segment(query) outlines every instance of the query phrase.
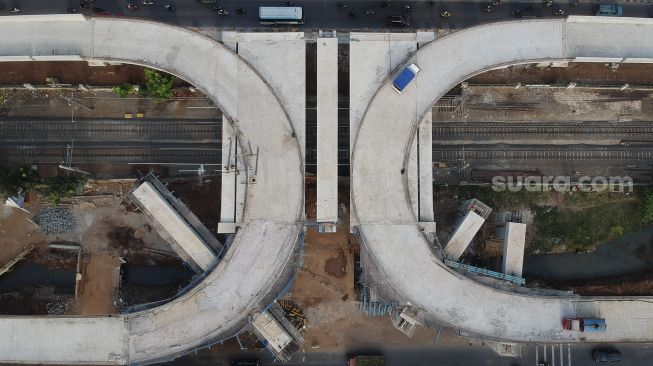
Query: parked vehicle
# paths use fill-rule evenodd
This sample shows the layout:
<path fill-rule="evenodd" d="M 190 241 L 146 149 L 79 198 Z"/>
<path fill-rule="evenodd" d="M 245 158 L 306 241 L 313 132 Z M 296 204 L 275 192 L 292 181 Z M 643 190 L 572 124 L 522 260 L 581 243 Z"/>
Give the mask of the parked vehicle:
<path fill-rule="evenodd" d="M 392 16 L 388 16 L 387 20 L 387 24 L 390 26 L 395 27 L 406 27 L 410 26 L 410 18 L 407 16 L 394 15 Z"/>
<path fill-rule="evenodd" d="M 402 93 L 402 92 L 412 81 L 419 72 L 420 68 L 414 64 L 410 64 L 401 71 L 395 78 L 393 82 L 393 87 L 398 93 Z"/>
<path fill-rule="evenodd" d="M 564 330 L 569 330 L 588 333 L 601 332 L 605 332 L 607 326 L 604 319 L 596 318 L 563 318 L 562 325 Z"/>
<path fill-rule="evenodd" d="M 348 360 L 348 366 L 384 366 L 384 356 L 364 356 L 350 356 Z"/>
<path fill-rule="evenodd" d="M 143 5 L 154 5 L 154 1 L 150 0 L 143 0 Z"/>
<path fill-rule="evenodd" d="M 595 362 L 605 363 L 616 362 L 620 362 L 622 358 L 621 354 L 618 350 L 614 349 L 598 349 L 593 351 L 592 355 Z"/>
<path fill-rule="evenodd" d="M 164 5 L 164 7 L 167 11 L 172 12 L 176 11 L 176 6 L 171 4 L 168 4 Z"/>
<path fill-rule="evenodd" d="M 595 15 L 598 16 L 614 16 L 619 17 L 623 16 L 623 9 L 621 6 L 614 4 L 600 4 L 602 5 L 598 5 L 595 9 Z"/>
<path fill-rule="evenodd" d="M 128 3 L 127 5 L 127 9 L 133 11 L 137 10 L 139 7 L 140 6 L 134 3 Z"/>

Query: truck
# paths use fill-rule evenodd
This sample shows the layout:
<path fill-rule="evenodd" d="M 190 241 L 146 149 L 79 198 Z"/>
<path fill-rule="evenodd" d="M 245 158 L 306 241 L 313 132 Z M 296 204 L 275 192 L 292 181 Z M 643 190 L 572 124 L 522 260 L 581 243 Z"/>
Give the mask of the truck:
<path fill-rule="evenodd" d="M 395 78 L 392 85 L 395 90 L 396 91 L 401 94 L 403 90 L 407 87 L 419 72 L 420 68 L 413 63 L 403 69 Z"/>
<path fill-rule="evenodd" d="M 562 325 L 564 330 L 568 330 L 582 332 L 586 333 L 605 332 L 607 327 L 605 319 L 595 318 L 563 318 Z"/>
<path fill-rule="evenodd" d="M 384 366 L 384 356 L 378 355 L 374 356 L 370 355 L 353 355 L 349 357 L 348 366 Z"/>

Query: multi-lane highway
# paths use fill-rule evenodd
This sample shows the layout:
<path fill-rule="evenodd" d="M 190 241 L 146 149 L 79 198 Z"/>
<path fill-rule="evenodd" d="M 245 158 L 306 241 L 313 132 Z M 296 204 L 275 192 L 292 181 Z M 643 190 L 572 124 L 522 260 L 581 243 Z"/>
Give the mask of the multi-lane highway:
<path fill-rule="evenodd" d="M 552 7 L 544 7 L 541 1 L 506 1 L 489 14 L 482 10 L 488 6 L 489 1 L 390 1 L 390 7 L 385 7 L 382 0 L 353 0 L 349 1 L 325 0 L 294 0 L 294 5 L 303 7 L 305 14 L 305 25 L 292 27 L 299 30 L 311 30 L 319 28 L 348 29 L 358 30 L 387 28 L 386 20 L 388 15 L 409 15 L 412 29 L 435 28 L 462 28 L 481 23 L 514 18 L 513 12 L 518 9 L 524 18 L 554 17 Z M 22 8 L 20 14 L 45 14 L 66 13 L 68 8 L 75 8 L 87 15 L 98 14 L 93 12 L 92 7 L 97 7 L 113 16 L 152 19 L 178 25 L 195 27 L 260 28 L 270 27 L 258 25 L 258 6 L 283 6 L 284 0 L 259 1 L 217 0 L 201 0 L 207 3 L 195 0 L 154 0 L 154 5 L 143 5 L 143 0 L 95 0 L 87 10 L 79 9 L 79 0 L 51 0 L 46 2 L 35 0 L 4 0 L 6 9 L 0 11 L 1 15 L 10 15 L 9 7 L 14 6 Z M 583 1 L 578 5 L 572 6 L 566 1 L 556 1 L 555 7 L 559 7 L 568 15 L 592 15 L 597 2 Z M 648 17 L 653 15 L 653 4 L 642 2 L 626 2 L 622 4 L 625 16 L 640 17 Z M 220 6 L 230 14 L 220 15 L 212 9 L 214 5 Z M 128 3 L 139 4 L 139 9 L 131 11 L 127 8 Z M 168 11 L 163 7 L 168 4 L 174 4 L 176 8 L 175 12 Z M 452 13 L 449 18 L 443 19 L 440 15 L 444 10 Z M 238 8 L 245 10 L 244 14 L 236 13 Z M 409 5 L 410 9 L 405 9 L 405 4 Z"/>

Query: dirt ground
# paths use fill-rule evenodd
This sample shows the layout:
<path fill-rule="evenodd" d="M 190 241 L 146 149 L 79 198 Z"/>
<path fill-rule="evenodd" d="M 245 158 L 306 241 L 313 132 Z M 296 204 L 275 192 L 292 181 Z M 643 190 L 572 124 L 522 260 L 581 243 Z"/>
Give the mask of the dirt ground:
<path fill-rule="evenodd" d="M 86 62 L 4 62 L 0 76 L 0 85 L 20 85 L 27 83 L 37 86 L 47 84 L 46 78 L 56 78 L 59 83 L 76 85 L 81 84 L 100 85 L 116 85 L 126 82 L 134 84 L 144 84 L 144 67 L 127 64 L 102 66 L 91 66 Z M 174 86 L 188 86 L 186 82 L 175 77 Z"/>
<path fill-rule="evenodd" d="M 19 209 L 4 206 L 0 206 L 0 266 L 8 262 L 23 250 L 29 246 L 40 247 L 45 247 L 47 244 L 45 236 L 41 234 L 36 225 L 28 221 L 32 215 L 29 213 Z"/>
<path fill-rule="evenodd" d="M 174 251 L 152 228 L 150 221 L 143 213 L 136 212 L 121 199 L 135 183 L 132 179 L 125 181 L 99 181 L 85 184 L 85 195 L 62 200 L 60 207 L 71 209 L 77 221 L 73 231 L 68 233 L 44 235 L 30 220 L 32 215 L 49 206 L 36 194 L 27 196 L 25 208 L 28 212 L 18 209 L 1 208 L 0 216 L 0 263 L 4 264 L 29 245 L 42 248 L 54 242 L 80 243 L 82 250 L 82 279 L 78 301 L 70 309 L 69 313 L 83 315 L 112 314 L 117 312 L 114 303 L 119 284 L 119 257 L 136 263 L 153 264 L 158 260 L 175 256 Z M 31 260 L 48 264 L 49 260 L 37 257 Z"/>
<path fill-rule="evenodd" d="M 0 116 L 19 118 L 35 118 L 98 119 L 124 119 L 126 113 L 132 113 L 133 117 L 138 113 L 143 113 L 145 118 L 168 119 L 172 118 L 195 119 L 216 119 L 221 117 L 221 113 L 200 91 L 192 92 L 185 88 L 174 89 L 175 95 L 172 99 L 160 102 L 155 99 L 141 97 L 137 95 L 133 95 L 126 98 L 119 98 L 108 88 L 92 88 L 87 91 L 71 88 L 41 88 L 33 91 L 22 88 L 0 88 Z M 66 98 L 72 98 L 76 102 L 71 104 Z"/>
<path fill-rule="evenodd" d="M 483 122 L 543 121 L 548 122 L 601 121 L 649 121 L 653 116 L 653 91 L 631 90 L 580 88 L 568 89 L 564 88 L 524 87 L 517 89 L 511 86 L 485 86 L 471 85 L 462 89 L 462 106 L 454 113 L 435 112 L 434 119 L 440 122 L 462 122 L 466 121 Z"/>
<path fill-rule="evenodd" d="M 84 267 L 82 284 L 78 300 L 72 310 L 71 314 L 86 315 L 111 314 L 116 314 L 117 310 L 114 303 L 119 284 L 117 275 L 119 271 L 120 264 L 117 257 L 106 253 L 90 254 L 90 260 Z"/>
<path fill-rule="evenodd" d="M 339 186 L 340 222 L 336 233 L 320 233 L 312 229 L 306 232 L 303 265 L 297 276 L 291 299 L 302 307 L 307 319 L 304 348 L 300 352 L 316 352 L 345 351 L 349 349 L 397 345 L 426 345 L 435 343 L 436 333 L 434 329 L 422 327 L 410 338 L 394 328 L 389 317 L 368 317 L 358 310 L 354 285 L 354 255 L 358 248 L 355 236 L 349 233 L 349 196 L 348 181 L 342 180 Z M 306 189 L 307 215 L 309 221 L 315 217 L 315 201 L 316 189 L 314 180 L 308 177 Z M 463 341 L 454 336 L 443 334 L 438 343 L 454 343 Z"/>
<path fill-rule="evenodd" d="M 506 68 L 486 72 L 473 77 L 467 81 L 471 84 L 515 84 L 519 82 L 526 84 L 548 84 L 574 82 L 586 84 L 604 85 L 613 84 L 649 85 L 653 84 L 653 64 L 619 64 L 617 68 L 612 68 L 610 64 L 602 63 L 569 63 L 567 67 L 551 67 L 539 68 L 532 64 L 511 66 Z"/>

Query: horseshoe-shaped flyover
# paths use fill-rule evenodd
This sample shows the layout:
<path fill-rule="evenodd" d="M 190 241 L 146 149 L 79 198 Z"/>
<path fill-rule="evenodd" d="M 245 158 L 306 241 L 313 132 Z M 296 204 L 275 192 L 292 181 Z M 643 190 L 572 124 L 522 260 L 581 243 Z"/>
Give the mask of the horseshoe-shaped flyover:
<path fill-rule="evenodd" d="M 128 315 L 83 317 L 63 316 L 22 317 L 18 316 L 0 316 L 0 362 L 74 364 L 105 364 L 150 363 L 175 357 L 234 334 L 240 330 L 253 312 L 267 299 L 278 280 L 292 269 L 293 256 L 301 239 L 299 222 L 303 215 L 303 158 L 290 118 L 272 89 L 255 69 L 236 54 L 216 41 L 190 30 L 148 21 L 102 18 L 86 18 L 79 15 L 2 17 L 0 21 L 0 61 L 91 60 L 111 61 L 143 65 L 176 75 L 200 89 L 219 106 L 238 134 L 244 154 L 258 152 L 244 159 L 250 168 L 243 223 L 223 259 L 198 285 L 182 296 L 162 306 Z"/>
<path fill-rule="evenodd" d="M 408 57 L 403 66 L 413 61 L 422 69 L 411 85 L 400 95 L 393 91 L 390 78 L 378 89 L 363 115 L 352 151 L 352 208 L 362 240 L 388 286 L 406 300 L 441 321 L 461 329 L 465 333 L 490 339 L 521 342 L 632 341 L 653 341 L 653 298 L 590 298 L 567 296 L 533 296 L 503 291 L 480 284 L 450 269 L 430 250 L 428 241 L 420 230 L 409 199 L 406 176 L 403 172 L 418 123 L 436 101 L 455 85 L 476 74 L 505 65 L 555 60 L 610 62 L 653 62 L 653 21 L 649 19 L 593 17 L 570 17 L 565 19 L 520 20 L 481 25 L 456 32 L 430 43 Z M 561 319 L 568 316 L 599 316 L 607 320 L 606 333 L 582 333 L 562 330 Z"/>

